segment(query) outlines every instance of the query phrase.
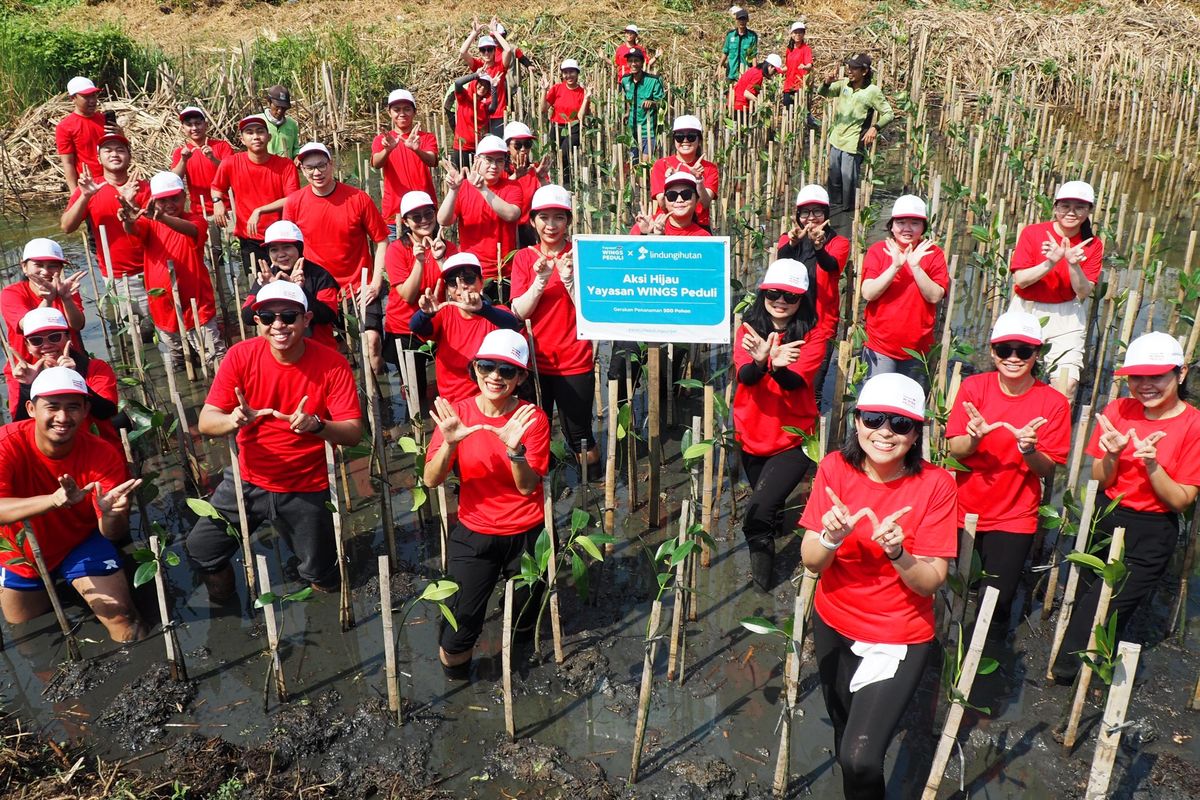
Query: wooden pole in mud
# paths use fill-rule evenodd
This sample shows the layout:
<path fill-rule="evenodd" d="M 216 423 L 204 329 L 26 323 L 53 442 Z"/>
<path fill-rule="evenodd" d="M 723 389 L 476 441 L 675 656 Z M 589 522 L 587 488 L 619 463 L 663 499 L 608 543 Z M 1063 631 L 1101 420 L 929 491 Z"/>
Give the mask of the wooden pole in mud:
<path fill-rule="evenodd" d="M 659 643 L 658 629 L 660 624 L 662 612 L 662 601 L 656 600 L 652 603 L 645 644 L 645 653 L 641 679 L 630 775 L 628 783 L 632 785 L 637 782 L 653 688 L 653 666 Z"/>
<path fill-rule="evenodd" d="M 662 380 L 661 348 L 651 343 L 647 350 L 647 374 L 648 440 L 649 457 L 647 525 L 651 528 L 660 527 L 660 485 L 661 451 L 660 387 Z"/>
<path fill-rule="evenodd" d="M 186 335 L 187 330 L 185 325 L 181 300 L 175 276 L 174 262 L 168 259 L 167 264 L 174 312 L 178 329 L 178 334 L 187 377 L 189 382 L 193 383 L 197 380 L 191 358 L 191 348 Z M 166 366 L 168 372 L 173 372 L 174 364 L 169 362 Z M 165 361 L 171 362 L 169 356 Z"/>
<path fill-rule="evenodd" d="M 1053 666 L 1058 656 L 1071 614 L 1075 599 L 1079 578 L 1079 566 L 1071 562 L 1068 566 L 1068 577 L 1055 627 L 1047 669 L 1045 675 L 1047 681 L 1053 681 Z M 1091 526 L 1098 490 L 1098 481 L 1092 480 L 1087 483 L 1074 550 L 1077 554 L 1086 552 L 1090 538 Z M 1048 593 L 1045 600 L 1047 606 L 1053 605 L 1054 597 Z"/>
<path fill-rule="evenodd" d="M 285 676 L 282 668 L 279 650 L 279 637 L 274 602 L 262 604 L 265 617 L 271 663 L 271 671 L 274 675 L 278 699 L 280 703 L 288 703 L 288 695 Z M 266 556 L 259 554 L 256 559 L 259 580 L 260 594 L 272 593 L 272 589 Z M 269 692 L 264 694 L 264 714 L 267 709 Z"/>
<path fill-rule="evenodd" d="M 713 512 L 713 447 L 716 447 L 714 423 L 715 413 L 714 405 L 715 399 L 714 388 L 707 383 L 704 388 L 703 433 L 704 439 L 714 443 L 703 455 L 703 468 L 701 507 L 701 523 L 703 530 L 711 536 Z M 711 564 L 712 550 L 707 541 L 702 539 L 701 565 L 707 569 Z"/>
<path fill-rule="evenodd" d="M 615 538 L 616 473 L 617 469 L 617 424 L 618 410 L 617 406 L 618 388 L 618 380 L 608 380 L 607 448 L 605 472 L 605 499 L 603 515 L 605 531 Z M 615 545 L 611 543 L 606 545 L 606 553 L 611 554 Z"/>
<path fill-rule="evenodd" d="M 1118 659 L 1102 719 L 1084 800 L 1102 800 L 1109 796 L 1108 789 L 1115 760 L 1119 750 L 1121 734 L 1132 692 L 1141 652 L 1141 645 L 1121 641 L 1117 649 Z"/>
<path fill-rule="evenodd" d="M 342 504 L 335 478 L 335 452 L 333 447 L 328 441 L 324 442 L 327 461 L 327 479 L 329 484 L 330 500 L 336 550 L 340 579 L 340 598 L 339 617 L 342 631 L 347 632 L 355 626 L 355 618 L 351 599 L 349 570 L 345 547 L 341 510 Z"/>
<path fill-rule="evenodd" d="M 778 800 L 786 798 L 789 779 L 790 757 L 790 742 L 793 718 L 796 713 L 800 672 L 807 614 L 815 591 L 818 575 L 805 569 L 798 585 L 793 607 L 793 630 L 784 666 L 786 705 L 781 714 L 780 723 L 780 740 L 773 782 L 773 796 Z"/>
<path fill-rule="evenodd" d="M 629 421 L 629 428 L 626 432 L 627 490 L 628 509 L 631 513 L 635 510 L 638 500 L 637 446 L 636 439 L 633 433 L 636 429 L 633 398 L 634 394 L 634 383 L 629 355 L 627 353 L 625 363 L 626 401 L 630 410 Z"/>
<path fill-rule="evenodd" d="M 1200 678 L 1198 678 L 1197 682 L 1190 705 L 1191 710 L 1200 711 Z"/>
<path fill-rule="evenodd" d="M 548 494 L 544 499 L 544 518 L 549 544 L 549 559 L 547 563 L 547 587 L 555 663 L 562 664 L 565 658 L 562 643 L 562 636 L 557 577 L 557 543 L 554 522 L 553 500 Z M 535 646 L 540 653 L 540 638 L 535 631 Z"/>
<path fill-rule="evenodd" d="M 674 601 L 668 651 L 667 681 L 674 680 L 680 644 L 683 634 L 684 607 L 686 603 L 685 596 L 685 563 L 688 559 L 680 559 L 675 568 L 675 582 Z M 691 499 L 685 498 L 682 502 L 679 520 L 679 528 L 677 536 L 677 547 L 682 546 L 687 538 L 687 532 Z"/>
<path fill-rule="evenodd" d="M 1072 454 L 1067 476 L 1067 491 L 1072 492 L 1077 488 L 1084 448 L 1087 440 L 1091 416 L 1091 405 L 1081 406 L 1079 421 L 1074 428 L 1075 439 L 1072 445 Z M 1042 620 L 1048 619 L 1051 613 L 1061 570 L 1054 568 L 1060 542 L 1056 539 L 1049 548 L 1049 552 L 1045 558 L 1049 568 L 1041 615 Z M 1041 540 L 1035 539 L 1033 551 L 1036 555 L 1041 553 Z M 1039 536 L 1043 533 L 1039 530 Z"/>
<path fill-rule="evenodd" d="M 513 626 L 514 580 L 509 579 L 505 584 L 502 636 L 502 676 L 504 711 L 506 733 L 510 741 L 515 741 L 515 727 L 512 688 L 512 648 Z"/>
<path fill-rule="evenodd" d="M 440 557 L 441 569 L 443 573 L 448 573 L 448 549 L 449 527 L 449 511 L 447 495 L 444 482 L 438 486 L 436 490 L 438 505 L 438 521 L 440 545 Z"/>
<path fill-rule="evenodd" d="M 931 770 L 922 795 L 922 800 L 935 800 L 957 737 L 965 706 L 961 703 L 968 702 L 998 597 L 997 587 L 988 586 L 985 592 L 968 651 L 965 657 L 956 690 L 962 701 L 951 704 L 941 734 Z"/>
<path fill-rule="evenodd" d="M 241 474 L 238 447 L 237 449 L 235 434 L 229 433 L 226 437 L 230 459 L 231 477 L 234 483 L 235 495 L 242 545 L 246 579 L 247 583 L 248 605 L 253 608 L 252 599 L 254 595 L 255 575 L 255 560 L 251 545 L 251 531 L 249 530 L 247 512 Z"/>
<path fill-rule="evenodd" d="M 360 343 L 364 388 L 367 394 L 367 410 L 372 433 L 374 457 L 379 470 L 379 492 L 380 508 L 389 557 L 394 565 L 398 559 L 391 495 L 385 437 L 383 432 L 379 389 L 371 363 L 367 337 L 366 320 L 367 304 L 364 295 L 360 295 L 356 310 L 358 314 Z M 360 287 L 368 284 L 368 269 L 362 268 Z"/>
<path fill-rule="evenodd" d="M 962 588 L 961 593 L 954 594 L 949 618 L 945 630 L 950 640 L 957 641 L 957 636 L 954 632 L 954 623 L 963 621 L 965 616 L 966 598 L 970 588 L 971 570 L 973 558 L 978 520 L 978 514 L 969 513 L 964 516 L 964 524 L 960 534 L 956 569 Z"/>
<path fill-rule="evenodd" d="M 158 535 L 151 535 L 148 540 L 155 560 L 155 573 L 154 577 L 160 617 L 164 635 L 164 642 L 171 679 L 175 681 L 187 680 L 187 674 L 175 631 L 174 623 L 171 618 L 166 593 L 166 584 L 161 557 L 160 541 Z"/>
<path fill-rule="evenodd" d="M 94 265 L 87 233 L 81 229 L 80 234 L 83 246 L 87 271 L 93 291 L 97 311 L 106 351 L 109 355 L 110 360 L 116 355 L 111 342 L 108 328 L 101 302 L 102 296 L 99 290 L 96 275 L 99 267 Z"/>
<path fill-rule="evenodd" d="M 396 645 L 393 623 L 393 610 L 391 592 L 390 564 L 388 556 L 382 554 L 378 559 L 378 568 L 381 617 L 384 641 L 385 673 L 388 710 L 396 712 L 398 725 L 403 725 L 403 714 L 398 679 Z"/>
<path fill-rule="evenodd" d="M 35 564 L 36 569 L 45 588 L 66 643 L 69 660 L 76 662 L 82 661 L 79 645 L 72 628 L 66 616 L 52 578 L 44 560 L 40 546 L 31 525 L 26 521 L 22 521 L 23 531 Z"/>

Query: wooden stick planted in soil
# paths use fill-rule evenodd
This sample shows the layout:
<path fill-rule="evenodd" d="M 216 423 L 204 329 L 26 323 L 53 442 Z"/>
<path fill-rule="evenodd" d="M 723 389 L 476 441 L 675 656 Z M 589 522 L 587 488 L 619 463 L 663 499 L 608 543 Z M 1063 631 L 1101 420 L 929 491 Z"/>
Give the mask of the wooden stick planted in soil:
<path fill-rule="evenodd" d="M 966 597 L 969 587 L 978 520 L 978 514 L 965 514 L 963 528 L 960 535 L 956 568 L 962 587 L 962 593 L 954 593 L 951 612 L 946 629 L 955 641 L 958 637 L 954 632 L 954 623 L 962 621 L 965 615 Z"/>
<path fill-rule="evenodd" d="M 437 487 L 439 537 L 440 543 L 440 560 L 442 572 L 447 573 L 448 567 L 449 510 L 447 495 L 444 483 Z"/>
<path fill-rule="evenodd" d="M 1068 566 L 1068 577 L 1055 627 L 1047 669 L 1045 677 L 1047 681 L 1053 681 L 1053 668 L 1063 641 L 1074 603 L 1079 580 L 1079 566 L 1071 562 Z M 1098 482 L 1092 479 L 1087 485 L 1074 550 L 1077 554 L 1086 552 L 1090 536 L 1091 523 L 1098 489 Z M 1045 600 L 1046 606 L 1053 605 L 1054 597 L 1048 592 Z"/>
<path fill-rule="evenodd" d="M 648 368 L 646 385 L 648 408 L 648 446 L 649 452 L 648 497 L 648 510 L 647 514 L 648 526 L 653 529 L 660 526 L 660 486 L 661 452 L 660 385 L 662 381 L 662 351 L 657 345 L 651 344 L 647 351 Z"/>
<path fill-rule="evenodd" d="M 604 528 L 607 533 L 615 538 L 616 475 L 617 467 L 617 424 L 618 410 L 617 406 L 618 384 L 617 380 L 608 380 L 608 389 L 607 449 L 605 475 L 605 507 L 603 512 Z M 606 547 L 606 552 L 611 552 L 613 545 L 609 543 Z"/>
<path fill-rule="evenodd" d="M 657 652 L 659 640 L 658 631 L 662 613 L 662 602 L 656 599 L 652 605 L 649 619 L 641 681 L 629 784 L 637 783 L 653 686 L 653 665 Z"/>
<path fill-rule="evenodd" d="M 339 617 L 342 631 L 347 632 L 356 625 L 351 597 L 348 563 L 346 554 L 341 511 L 342 504 L 335 478 L 335 456 L 334 447 L 328 442 L 324 442 L 327 461 L 327 479 L 329 484 L 331 512 L 333 522 L 335 543 L 340 579 L 340 596 Z"/>
<path fill-rule="evenodd" d="M 158 535 L 151 535 L 148 540 L 156 562 L 155 584 L 161 622 L 164 633 L 164 641 L 169 669 L 172 680 L 179 681 L 188 679 L 173 621 L 170 615 L 166 592 L 166 583 L 161 556 L 160 541 Z"/>
<path fill-rule="evenodd" d="M 39 575 L 45 587 L 55 615 L 65 639 L 68 653 L 68 659 L 77 662 L 82 660 L 78 642 L 65 614 L 56 588 L 45 563 L 40 546 L 32 528 L 27 521 L 23 521 L 22 526 Z"/>
<path fill-rule="evenodd" d="M 684 634 L 683 629 L 685 598 L 685 564 L 688 559 L 684 558 L 676 565 L 674 601 L 668 651 L 667 681 L 674 680 L 680 645 Z M 691 500 L 684 499 L 681 506 L 677 539 L 678 546 L 682 546 L 686 540 Z"/>
<path fill-rule="evenodd" d="M 557 579 L 557 547 L 554 523 L 554 511 L 552 498 L 547 495 L 544 499 L 544 511 L 545 525 L 548 535 L 550 552 L 547 567 L 547 586 L 554 654 L 556 664 L 562 664 L 564 660 Z M 535 636 L 535 643 L 540 640 Z"/>
<path fill-rule="evenodd" d="M 1141 650 L 1141 645 L 1120 641 L 1118 648 L 1118 658 L 1101 723 L 1085 796 L 1085 800 L 1102 800 L 1109 796 L 1108 789 L 1115 760 L 1119 750 L 1121 734 L 1132 692 Z"/>
<path fill-rule="evenodd" d="M 263 607 L 271 659 L 271 671 L 274 676 L 278 699 L 280 703 L 288 703 L 288 696 L 285 677 L 282 667 L 279 651 L 279 637 L 274 603 L 262 603 Z M 260 554 L 256 556 L 257 569 L 259 580 L 260 594 L 270 594 L 272 590 L 266 557 Z M 268 706 L 269 691 L 264 693 L 264 714 Z"/>
<path fill-rule="evenodd" d="M 381 616 L 383 629 L 387 700 L 389 711 L 396 711 L 398 724 L 403 725 L 403 715 L 398 682 L 396 644 L 394 633 L 390 579 L 390 564 L 387 555 L 378 556 L 378 568 Z"/>
<path fill-rule="evenodd" d="M 248 605 L 253 609 L 253 603 L 255 580 L 255 560 L 251 544 L 251 533 L 248 526 L 247 512 L 240 468 L 239 453 L 237 448 L 235 434 L 227 434 L 227 443 L 230 459 L 231 472 L 234 484 L 236 504 L 238 513 L 244 564 L 247 585 Z"/>
<path fill-rule="evenodd" d="M 790 742 L 792 723 L 796 711 L 806 617 L 819 575 L 804 569 L 794 602 L 792 641 L 786 655 L 784 671 L 786 692 L 786 706 L 782 713 L 780 723 L 780 740 L 773 782 L 773 796 L 778 800 L 786 797 L 789 780 L 790 760 Z"/>
<path fill-rule="evenodd" d="M 512 690 L 512 648 L 513 626 L 514 583 L 511 578 L 505 584 L 502 637 L 502 675 L 505 727 L 510 741 L 515 741 L 515 727 Z"/>
<path fill-rule="evenodd" d="M 703 464 L 701 522 L 703 530 L 711 535 L 713 508 L 713 469 L 714 463 L 713 448 L 708 448 L 703 457 Z M 705 441 L 713 441 L 715 434 L 714 428 L 715 414 L 714 403 L 715 399 L 713 386 L 706 384 L 704 388 L 703 434 Z M 712 551 L 707 541 L 702 539 L 701 565 L 707 569 L 711 565 Z"/>

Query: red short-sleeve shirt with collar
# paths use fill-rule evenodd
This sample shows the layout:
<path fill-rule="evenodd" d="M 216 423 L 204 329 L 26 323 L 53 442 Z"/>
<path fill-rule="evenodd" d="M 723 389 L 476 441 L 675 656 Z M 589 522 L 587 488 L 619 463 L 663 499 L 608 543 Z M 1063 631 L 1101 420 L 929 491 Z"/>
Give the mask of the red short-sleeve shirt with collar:
<path fill-rule="evenodd" d="M 975 453 L 960 460 L 970 471 L 955 471 L 958 488 L 958 524 L 962 526 L 966 513 L 979 514 L 977 530 L 1033 534 L 1038 527 L 1038 510 L 1042 496 L 1042 482 L 1018 451 L 1014 434 L 1002 427 L 984 435 Z M 1070 444 L 1070 417 L 1068 401 L 1061 393 L 1039 380 L 1021 396 L 1010 396 L 1002 390 L 997 373 L 993 371 L 968 377 L 962 382 L 947 424 L 946 437 L 965 435 L 969 417 L 963 404 L 971 402 L 988 423 L 1007 422 L 1020 429 L 1038 416 L 1048 420 L 1037 432 L 1037 449 L 1059 465 L 1066 462 Z"/>
<path fill-rule="evenodd" d="M 119 278 L 143 273 L 144 259 L 141 243 L 137 238 L 127 235 L 117 215 L 120 204 L 117 188 L 105 182 L 88 202 L 86 216 L 96 243 L 96 258 L 104 275 Z M 135 202 L 144 208 L 150 198 L 149 182 L 139 179 Z M 103 227 L 108 244 L 108 252 L 111 257 L 111 269 L 102 244 L 101 227 Z M 74 205 L 81 193 L 77 188 L 69 198 L 68 207 Z"/>
<path fill-rule="evenodd" d="M 867 346 L 879 353 L 897 360 L 908 360 L 913 357 L 906 352 L 905 348 L 926 354 L 933 343 L 933 329 L 938 305 L 926 301 L 916 283 L 910 268 L 906 265 L 900 268 L 889 286 L 879 297 L 867 303 L 865 314 L 865 329 L 868 337 Z M 920 265 L 932 281 L 945 290 L 950 282 L 944 252 L 935 244 L 921 260 Z M 885 240 L 870 246 L 863 260 L 862 281 L 877 277 L 889 268 L 891 260 L 885 249 Z"/>
<path fill-rule="evenodd" d="M 472 314 L 465 316 L 461 310 L 453 306 L 447 306 L 431 317 L 433 331 L 429 338 L 436 343 L 435 358 L 435 370 L 438 394 L 454 403 L 480 393 L 479 388 L 468 372 L 468 364 L 474 358 L 485 336 L 497 327 L 482 316 Z M 506 306 L 495 306 L 501 310 L 510 311 Z"/>
<path fill-rule="evenodd" d="M 557 375 L 575 375 L 590 372 L 593 368 L 594 357 L 592 342 L 579 338 L 576 323 L 576 309 L 574 300 L 563 283 L 557 269 L 554 269 L 531 318 L 538 374 Z M 519 297 L 527 291 L 535 279 L 535 263 L 543 254 L 538 246 L 530 246 L 519 251 L 514 258 L 512 276 L 512 297 Z M 559 256 L 563 258 L 573 259 L 570 243 Z"/>
<path fill-rule="evenodd" d="M 60 155 L 75 155 L 77 172 L 82 175 L 82 167 L 87 166 L 93 179 L 98 181 L 102 179 L 103 173 L 98 157 L 98 146 L 105 132 L 105 118 L 102 112 L 98 111 L 90 116 L 85 116 L 72 112 L 62 119 L 55 127 L 55 136 L 56 152 Z"/>
<path fill-rule="evenodd" d="M 247 233 L 246 222 L 254 210 L 289 195 L 300 188 L 297 169 L 292 160 L 271 154 L 263 164 L 257 164 L 250 160 L 249 154 L 243 151 L 234 154 L 221 162 L 211 182 L 211 190 L 226 198 L 226 209 L 230 207 L 228 201 L 228 192 L 232 188 L 234 204 L 236 208 L 235 233 L 238 237 L 262 241 L 266 230 L 271 224 L 281 219 L 282 215 L 276 212 L 260 215 L 257 225 L 257 234 L 252 236 Z"/>
<path fill-rule="evenodd" d="M 96 481 L 106 493 L 126 479 L 127 469 L 123 455 L 111 444 L 83 429 L 77 429 L 72 449 L 64 458 L 49 458 L 38 448 L 35 438 L 36 419 L 26 419 L 0 428 L 0 497 L 25 498 L 54 493 L 59 487 L 58 476 L 70 475 L 80 487 Z M 93 494 L 74 505 L 52 510 L 29 519 L 48 569 L 55 570 L 69 552 L 86 539 L 99 526 L 100 510 Z M 16 548 L 16 536 L 22 529 L 20 522 L 0 527 L 0 533 L 14 548 L 0 550 L 0 565 L 25 578 L 37 577 L 34 558 L 27 540 L 22 548 Z M 17 558 L 23 558 L 25 563 L 11 564 Z"/>
<path fill-rule="evenodd" d="M 579 112 L 582 107 L 585 89 L 578 85 L 574 88 L 569 87 L 565 82 L 560 82 L 551 86 L 547 91 L 544 98 L 547 105 L 551 108 L 552 112 L 550 119 L 553 124 L 566 124 L 577 121 L 579 117 Z"/>
<path fill-rule="evenodd" d="M 1166 434 L 1156 445 L 1158 465 L 1176 482 L 1183 485 L 1200 486 L 1200 411 L 1187 403 L 1182 413 L 1172 418 L 1153 420 L 1147 419 L 1141 402 L 1133 398 L 1120 398 L 1109 403 L 1103 413 L 1116 430 L 1126 434 L 1132 428 L 1141 440 L 1160 430 Z M 1114 481 L 1104 492 L 1110 500 L 1121 496 L 1120 505 L 1130 510 L 1163 513 L 1172 511 L 1154 492 L 1144 462 L 1133 456 L 1135 447 L 1131 442 L 1119 456 Z M 1097 424 L 1087 446 L 1087 453 L 1097 460 L 1105 455 L 1098 441 L 1103 430 Z"/>
<path fill-rule="evenodd" d="M 386 136 L 393 133 L 402 139 L 387 157 L 382 167 L 383 184 L 382 199 L 382 213 L 388 223 L 393 223 L 400 212 L 401 199 L 409 191 L 425 191 L 437 203 L 437 196 L 431 169 L 414 150 L 404 143 L 405 136 L 397 131 L 378 134 L 373 141 L 371 151 L 374 155 L 383 151 Z M 438 155 L 438 144 L 435 134 L 418 130 L 418 150 Z"/>
<path fill-rule="evenodd" d="M 543 517 L 544 490 L 540 481 L 532 493 L 523 496 L 517 489 L 506 447 L 492 430 L 478 430 L 467 436 L 457 447 L 451 458 L 451 465 L 456 466 L 460 481 L 458 515 L 460 522 L 474 532 L 502 536 L 519 534 L 541 524 Z M 534 413 L 534 421 L 522 438 L 529 467 L 540 476 L 546 475 L 549 468 L 550 425 L 545 413 L 539 408 Z M 486 416 L 479 408 L 476 397 L 469 397 L 453 404 L 460 419 L 466 426 L 481 424 L 501 428 L 526 401 L 519 401 L 510 413 L 501 417 Z M 427 452 L 428 461 L 446 444 L 440 429 L 435 427 Z"/>
<path fill-rule="evenodd" d="M 668 169 L 673 171 L 683 168 L 692 169 L 695 162 L 689 164 L 677 155 L 673 154 L 656 160 L 651 169 L 650 178 L 650 194 L 656 197 L 664 192 Z M 698 161 L 703 170 L 703 185 L 715 198 L 719 192 L 719 168 L 717 164 L 701 157 Z M 710 210 L 698 202 L 695 215 L 698 224 L 704 226 L 710 226 Z"/>
<path fill-rule="evenodd" d="M 803 65 L 813 65 L 813 56 L 811 47 L 805 43 L 786 51 L 783 92 L 797 91 L 802 85 L 809 70 Z"/>
<path fill-rule="evenodd" d="M 750 67 L 738 78 L 733 91 L 733 107 L 735 111 L 745 110 L 749 108 L 749 102 L 745 96 L 745 91 L 751 91 L 753 95 L 758 95 L 764 81 L 764 77 L 761 67 Z"/>
<path fill-rule="evenodd" d="M 640 44 L 630 45 L 627 43 L 623 43 L 617 46 L 614 57 L 614 65 L 616 69 L 616 76 L 618 81 L 631 72 L 627 60 L 627 54 L 631 51 L 636 50 L 642 53 L 644 62 L 649 63 L 649 54 L 647 49 Z"/>
<path fill-rule="evenodd" d="M 20 325 L 22 319 L 30 311 L 42 305 L 42 299 L 32 288 L 27 280 L 21 280 L 4 288 L 0 293 L 0 307 L 6 327 L 9 343 L 15 353 L 26 359 L 30 357 Z M 71 331 L 72 343 L 82 351 L 83 345 L 80 331 Z M 62 298 L 56 297 L 50 305 L 65 314 L 65 303 Z M 83 303 L 80 293 L 72 295 L 72 302 L 82 313 Z"/>
<path fill-rule="evenodd" d="M 206 142 L 218 163 L 214 163 L 211 159 L 200 151 L 200 147 L 189 139 L 173 151 L 171 163 L 172 168 L 178 165 L 185 149 L 192 151 L 185 168 L 185 172 L 190 202 L 190 210 L 195 213 L 212 214 L 211 186 L 220 162 L 232 156 L 234 151 L 229 143 L 223 140 L 209 138 Z"/>
<path fill-rule="evenodd" d="M 1023 299 L 1046 303 L 1060 303 L 1075 300 L 1076 294 L 1070 283 L 1070 269 L 1064 257 L 1046 275 L 1030 286 L 1026 287 L 1014 286 L 1014 292 Z M 1040 265 L 1046 260 L 1041 248 L 1048 239 L 1060 242 L 1062 237 L 1054 230 L 1055 223 L 1051 221 L 1027 226 L 1022 230 L 1014 252 L 1011 268 L 1013 273 Z M 1103 241 L 1095 236 L 1084 248 L 1085 256 L 1081 266 L 1085 276 L 1093 285 L 1097 282 L 1101 273 L 1104 251 Z M 1078 246 L 1083 240 L 1081 235 L 1077 235 L 1069 240 L 1072 246 Z"/>
<path fill-rule="evenodd" d="M 362 270 L 367 268 L 369 280 L 374 268 L 374 244 L 387 241 L 388 233 L 385 221 L 369 195 L 357 188 L 338 181 L 330 195 L 319 196 L 309 186 L 287 195 L 282 217 L 295 223 L 303 232 L 305 253 L 326 268 L 342 288 L 357 287 L 361 282 Z"/>
<path fill-rule="evenodd" d="M 485 281 L 496 277 L 498 272 L 497 249 L 501 258 L 510 259 L 517 246 L 517 224 L 501 221 L 480 191 L 468 182 L 464 181 L 457 192 L 455 199 L 455 212 L 458 219 L 458 243 L 461 251 L 474 253 L 479 259 Z M 525 207 L 524 191 L 519 183 L 502 176 L 498 181 L 487 187 L 496 195 L 505 201 L 521 208 Z"/>
<path fill-rule="evenodd" d="M 823 621 L 846 637 L 859 642 L 887 644 L 918 644 L 934 639 L 933 597 L 922 597 L 905 584 L 879 545 L 872 540 L 873 524 L 864 516 L 843 542 L 818 582 L 814 606 Z M 878 484 L 850 465 L 838 451 L 821 460 L 798 527 L 816 531 L 823 530 L 822 517 L 832 505 L 825 488 L 830 488 L 852 513 L 869 506 L 879 519 L 907 507 L 911 509 L 897 520 L 905 535 L 904 549 L 915 556 L 954 558 L 957 552 L 955 481 L 947 471 L 925 462 L 921 473 Z"/>
<path fill-rule="evenodd" d="M 739 383 L 734 397 L 733 410 L 735 436 L 744 451 L 754 456 L 770 456 L 802 445 L 803 437 L 783 430 L 784 426 L 794 427 L 811 434 L 815 431 L 818 414 L 811 378 L 804 375 L 796 362 L 786 368 L 806 379 L 803 386 L 790 390 L 784 390 L 770 374 L 764 374 L 760 380 L 752 384 Z M 733 363 L 735 372 L 754 361 L 751 354 L 741 345 L 747 330 L 743 327 L 738 328 L 733 347 Z"/>
<path fill-rule="evenodd" d="M 399 289 L 412 273 L 415 261 L 411 244 L 400 238 L 391 243 L 387 249 L 385 263 L 388 283 L 390 288 L 384 323 L 384 330 L 389 333 L 404 335 L 411 334 L 410 321 L 419 308 L 416 304 L 410 304 L 400 296 Z M 436 289 L 441 273 L 441 267 L 430 251 L 426 250 L 424 258 L 419 293 L 423 294 L 426 289 Z M 447 241 L 446 245 L 445 258 L 459 251 L 457 246 Z"/>
<path fill-rule="evenodd" d="M 208 235 L 208 227 L 203 217 L 197 212 L 188 212 L 183 218 L 195 225 L 197 230 L 196 235 L 188 236 L 175 230 L 163 222 L 142 217 L 135 222 L 136 234 L 143 244 L 145 255 L 145 269 L 144 278 L 150 314 L 157 328 L 172 333 L 180 332 L 175 302 L 172 294 L 171 271 L 167 262 L 172 261 L 184 325 L 189 330 L 208 323 L 216 314 L 213 286 L 204 259 L 204 251 Z M 194 319 L 190 300 L 196 299 L 199 320 Z M 156 289 L 163 290 L 156 295 L 149 292 Z"/>
<path fill-rule="evenodd" d="M 284 364 L 276 359 L 266 338 L 258 337 L 236 343 L 230 347 L 218 370 L 205 402 L 228 414 L 238 404 L 236 390 L 241 389 L 249 405 L 256 409 L 270 408 L 290 415 L 307 396 L 304 411 L 325 420 L 338 422 L 361 418 L 357 388 L 349 366 L 339 353 L 310 339 L 306 341 L 304 353 L 296 363 Z M 326 454 L 323 439 L 309 433 L 293 433 L 287 421 L 270 416 L 265 416 L 238 431 L 239 461 L 243 479 L 260 488 L 275 492 L 317 492 L 328 489 Z"/>

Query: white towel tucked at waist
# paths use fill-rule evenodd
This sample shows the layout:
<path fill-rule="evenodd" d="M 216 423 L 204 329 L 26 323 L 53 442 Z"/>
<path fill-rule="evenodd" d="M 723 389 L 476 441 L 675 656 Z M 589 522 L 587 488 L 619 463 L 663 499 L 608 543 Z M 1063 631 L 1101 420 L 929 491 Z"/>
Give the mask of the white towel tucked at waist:
<path fill-rule="evenodd" d="M 851 647 L 852 653 L 863 659 L 851 679 L 849 689 L 852 694 L 867 685 L 892 678 L 895 674 L 901 661 L 907 656 L 907 645 L 885 644 L 876 644 L 860 642 L 854 642 Z"/>

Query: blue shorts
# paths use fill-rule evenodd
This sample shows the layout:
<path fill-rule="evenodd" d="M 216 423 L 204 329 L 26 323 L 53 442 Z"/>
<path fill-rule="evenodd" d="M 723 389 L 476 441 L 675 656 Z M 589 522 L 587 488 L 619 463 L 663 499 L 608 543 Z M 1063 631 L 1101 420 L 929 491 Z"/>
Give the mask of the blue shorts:
<path fill-rule="evenodd" d="M 67 554 L 62 561 L 50 574 L 53 580 L 63 579 L 70 582 L 83 577 L 93 577 L 110 575 L 121 569 L 119 553 L 113 544 L 100 533 L 97 529 Z M 0 566 L 0 588 L 22 591 L 32 591 L 41 590 L 45 587 L 39 577 L 26 577 Z"/>

